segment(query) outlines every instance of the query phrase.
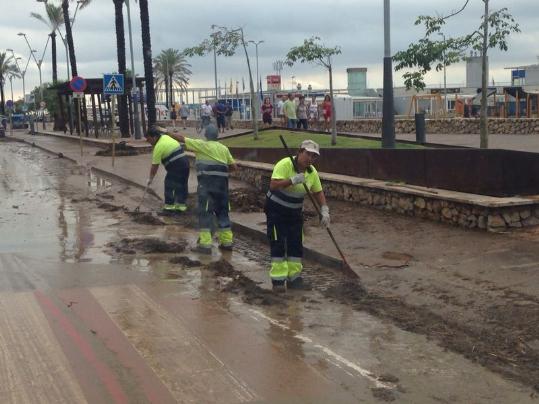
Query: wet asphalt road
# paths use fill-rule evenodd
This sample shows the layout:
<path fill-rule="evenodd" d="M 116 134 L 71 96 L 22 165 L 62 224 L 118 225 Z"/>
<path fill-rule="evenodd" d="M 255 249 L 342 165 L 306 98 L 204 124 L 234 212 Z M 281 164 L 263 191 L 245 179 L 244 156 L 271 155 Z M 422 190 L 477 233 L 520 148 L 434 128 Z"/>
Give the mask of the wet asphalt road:
<path fill-rule="evenodd" d="M 266 305 L 246 304 L 239 294 L 223 291 L 235 279 L 217 275 L 200 266 L 189 269 L 168 262 L 169 257 L 181 255 L 207 263 L 222 258 L 216 250 L 211 258 L 198 257 L 187 251 L 176 254 L 118 254 L 113 247 L 125 237 L 151 237 L 194 244 L 197 233 L 180 225 L 151 226 L 134 223 L 124 212 L 104 208 L 105 204 L 136 207 L 141 191 L 98 176 L 54 156 L 18 143 L 0 143 L 0 236 L 0 402 L 156 402 L 226 403 L 245 402 L 433 402 L 482 403 L 535 402 L 528 388 L 510 382 L 416 334 L 405 332 L 393 325 L 324 298 L 317 290 L 288 292 L 282 303 Z M 238 270 L 267 288 L 263 247 L 242 239 L 239 250 L 225 257 Z"/>

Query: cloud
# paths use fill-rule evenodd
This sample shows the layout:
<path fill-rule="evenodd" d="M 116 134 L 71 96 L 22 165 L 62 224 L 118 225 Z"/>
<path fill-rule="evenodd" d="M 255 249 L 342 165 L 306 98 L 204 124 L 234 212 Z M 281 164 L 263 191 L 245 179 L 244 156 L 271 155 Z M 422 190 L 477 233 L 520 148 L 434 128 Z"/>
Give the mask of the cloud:
<path fill-rule="evenodd" d="M 273 62 L 283 58 L 291 47 L 301 44 L 304 39 L 314 35 L 321 37 L 327 46 L 341 46 L 342 54 L 335 58 L 335 86 L 346 88 L 346 67 L 368 67 L 368 86 L 379 88 L 382 84 L 383 35 L 383 2 L 368 0 L 300 0 L 293 3 L 288 0 L 275 0 L 268 2 L 237 0 L 222 2 L 203 0 L 189 3 L 176 0 L 152 0 L 150 4 L 152 47 L 154 55 L 167 48 L 183 49 L 196 44 L 209 36 L 211 24 L 244 28 L 247 39 L 265 40 L 259 47 L 259 70 L 262 77 L 273 73 Z M 114 7 L 111 0 L 94 0 L 87 8 L 78 12 L 74 28 L 75 45 L 80 74 L 89 78 L 117 70 Z M 509 81 L 509 72 L 502 67 L 535 63 L 539 50 L 539 27 L 536 23 L 539 13 L 538 0 L 520 0 L 511 4 L 510 11 L 521 26 L 522 34 L 514 35 L 509 42 L 509 52 L 490 51 L 491 74 L 497 82 Z M 18 0 L 3 8 L 0 32 L 0 49 L 12 48 L 25 59 L 28 55 L 27 45 L 16 34 L 21 31 L 27 33 L 30 43 L 41 52 L 46 41 L 47 29 L 45 25 L 29 16 L 30 11 L 44 12 L 43 4 L 32 0 Z M 391 0 L 391 35 L 393 52 L 403 49 L 423 35 L 422 27 L 413 26 L 418 14 L 445 14 L 460 6 L 465 0 L 450 2 L 439 0 Z M 283 83 L 291 83 L 292 74 L 301 84 L 328 87 L 327 73 L 322 68 L 306 64 L 283 69 Z M 463 34 L 477 28 L 482 14 L 482 2 L 471 2 L 469 9 L 449 22 L 444 29 L 447 36 Z M 218 72 L 221 82 L 248 80 L 244 55 L 239 52 L 235 57 L 218 57 Z M 191 57 L 193 75 L 191 80 L 192 86 L 213 87 L 213 57 Z M 131 1 L 135 54 L 135 70 L 141 74 L 143 70 L 140 34 L 140 20 L 138 4 Z M 465 65 L 448 67 L 448 80 L 453 83 L 464 83 Z M 27 89 L 37 85 L 39 80 L 35 64 L 30 64 L 27 75 Z M 59 75 L 65 78 L 65 53 L 60 41 L 58 45 Z M 43 63 L 44 82 L 51 74 L 50 47 Z M 433 85 L 440 82 L 442 73 L 433 73 L 429 77 Z M 510 2 L 490 0 L 493 9 L 505 6 Z M 255 66 L 254 47 L 249 47 L 251 62 Z M 403 81 L 397 72 L 394 77 L 397 85 Z M 127 17 L 124 12 L 124 17 L 127 31 Z"/>

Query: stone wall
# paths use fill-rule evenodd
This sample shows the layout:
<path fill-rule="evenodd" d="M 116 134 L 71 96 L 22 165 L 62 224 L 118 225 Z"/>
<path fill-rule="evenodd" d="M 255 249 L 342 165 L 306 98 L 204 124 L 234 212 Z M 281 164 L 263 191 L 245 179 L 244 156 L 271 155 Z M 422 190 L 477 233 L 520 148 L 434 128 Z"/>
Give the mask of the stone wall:
<path fill-rule="evenodd" d="M 431 190 L 421 191 L 419 186 L 409 190 L 404 186 L 397 185 L 389 187 L 386 182 L 360 179 L 342 176 L 337 180 L 334 175 L 328 175 L 321 173 L 326 196 L 334 199 L 352 202 L 382 210 L 391 211 L 403 214 L 471 229 L 476 229 L 490 231 L 501 231 L 511 228 L 516 228 L 539 225 L 539 204 L 532 201 L 515 205 L 499 203 L 489 206 L 485 204 L 473 203 L 474 197 L 466 201 L 462 199 L 465 194 L 459 194 L 459 199 L 452 197 L 442 198 L 443 192 L 438 192 L 435 197 Z M 272 166 L 264 163 L 239 162 L 240 168 L 233 176 L 254 186 L 263 192 L 267 191 Z M 492 198 L 499 202 L 504 198 Z"/>
<path fill-rule="evenodd" d="M 426 132 L 429 134 L 478 134 L 480 130 L 478 118 L 452 118 L 448 119 L 426 119 Z M 493 134 L 539 134 L 539 118 L 489 118 L 489 132 Z M 381 119 L 359 119 L 350 121 L 337 121 L 337 128 L 338 132 L 353 132 L 365 134 L 381 133 Z M 395 119 L 395 130 L 397 134 L 415 133 L 415 123 L 414 119 Z M 235 121 L 233 124 L 235 128 L 240 128 L 251 129 L 251 121 Z M 188 121 L 188 126 L 195 126 L 197 121 Z"/>

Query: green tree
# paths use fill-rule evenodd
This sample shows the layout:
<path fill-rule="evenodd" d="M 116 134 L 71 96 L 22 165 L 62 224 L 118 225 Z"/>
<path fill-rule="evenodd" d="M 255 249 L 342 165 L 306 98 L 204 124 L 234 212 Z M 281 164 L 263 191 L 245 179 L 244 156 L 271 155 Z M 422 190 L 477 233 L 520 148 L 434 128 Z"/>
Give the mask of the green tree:
<path fill-rule="evenodd" d="M 424 25 L 425 31 L 424 37 L 409 46 L 406 50 L 397 52 L 393 58 L 396 63 L 395 70 L 410 69 L 416 69 L 404 73 L 403 78 L 407 89 L 413 88 L 420 90 L 425 89 L 424 76 L 434 68 L 439 71 L 448 66 L 464 59 L 467 51 L 471 49 L 478 51 L 483 57 L 482 68 L 481 121 L 480 120 L 481 133 L 480 148 L 488 148 L 487 85 L 488 80 L 487 63 L 488 49 L 497 48 L 503 51 L 508 51 L 507 41 L 510 34 L 520 32 L 520 28 L 506 7 L 489 13 L 489 0 L 482 0 L 484 4 L 484 12 L 479 25 L 473 32 L 443 40 L 436 39 L 449 19 L 463 12 L 468 5 L 470 0 L 466 0 L 461 8 L 457 11 L 444 16 L 431 16 L 421 15 L 416 20 L 415 25 Z"/>
<path fill-rule="evenodd" d="M 174 85 L 183 90 L 187 88 L 189 81 L 189 77 L 192 73 L 190 69 L 191 65 L 187 63 L 185 56 L 178 50 L 170 48 L 161 51 L 161 52 L 154 60 L 154 64 L 153 68 L 155 73 L 155 86 L 156 90 L 160 89 L 163 85 L 165 87 L 166 101 L 167 108 L 174 104 L 173 89 Z"/>
<path fill-rule="evenodd" d="M 188 56 L 203 56 L 215 51 L 217 55 L 229 56 L 233 56 L 240 44 L 243 48 L 247 64 L 250 86 L 251 108 L 251 114 L 254 136 L 254 140 L 258 139 L 258 97 L 255 93 L 251 68 L 250 61 L 247 49 L 247 42 L 245 39 L 243 28 L 229 28 L 212 25 L 212 29 L 218 29 L 210 34 L 210 38 L 205 40 L 197 46 L 185 49 L 183 53 Z"/>
<path fill-rule="evenodd" d="M 59 27 L 64 23 L 62 7 L 61 6 L 46 2 L 45 6 L 46 10 L 46 18 L 40 14 L 32 12 L 30 16 L 42 22 L 50 29 L 51 45 L 52 73 L 52 77 L 53 83 L 57 83 L 57 60 L 56 33 Z"/>
<path fill-rule="evenodd" d="M 146 100 L 148 115 L 148 125 L 150 127 L 156 123 L 155 95 L 153 73 L 152 59 L 150 27 L 148 3 L 148 0 L 139 0 L 141 25 L 142 44 L 143 52 L 143 58 L 145 75 L 146 93 Z"/>
<path fill-rule="evenodd" d="M 314 36 L 308 39 L 305 39 L 303 44 L 299 46 L 291 48 L 286 57 L 285 63 L 290 66 L 297 62 L 302 63 L 313 63 L 321 66 L 328 70 L 329 77 L 330 93 L 332 108 L 331 122 L 332 126 L 332 145 L 336 145 L 336 137 L 337 133 L 336 128 L 335 103 L 333 91 L 332 62 L 333 56 L 340 54 L 342 50 L 338 46 L 331 48 L 319 43 L 320 37 Z"/>
<path fill-rule="evenodd" d="M 0 52 L 0 110 L 2 115 L 5 115 L 5 101 L 4 88 L 8 75 L 19 76 L 18 70 L 15 64 L 12 63 L 14 57 L 6 55 L 6 52 Z"/>
<path fill-rule="evenodd" d="M 123 13 L 123 8 L 124 0 L 113 0 L 115 11 L 115 21 L 116 37 L 117 49 L 118 73 L 122 74 L 126 77 L 126 59 L 125 36 Z M 129 137 L 129 121 L 127 101 L 127 95 L 121 95 L 116 98 L 118 98 L 119 125 L 120 129 L 121 137 Z"/>

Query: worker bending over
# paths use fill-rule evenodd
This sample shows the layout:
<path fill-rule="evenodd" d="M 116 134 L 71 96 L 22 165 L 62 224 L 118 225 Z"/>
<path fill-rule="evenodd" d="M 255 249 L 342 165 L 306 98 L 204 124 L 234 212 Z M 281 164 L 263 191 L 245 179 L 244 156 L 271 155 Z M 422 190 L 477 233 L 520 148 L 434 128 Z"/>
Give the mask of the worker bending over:
<path fill-rule="evenodd" d="M 182 147 L 179 142 L 156 127 L 151 127 L 146 134 L 146 140 L 153 146 L 152 161 L 147 186 L 150 186 L 158 170 L 160 164 L 162 163 L 167 172 L 164 182 L 164 190 L 165 203 L 163 211 L 167 213 L 185 212 L 187 209 L 186 202 L 188 194 L 189 164 L 188 160 Z"/>
<path fill-rule="evenodd" d="M 270 277 L 274 287 L 300 287 L 303 282 L 301 275 L 303 250 L 302 240 L 303 236 L 303 204 L 306 191 L 304 185 L 308 188 L 321 208 L 320 224 L 325 227 L 329 226 L 330 220 L 329 211 L 317 171 L 312 165 L 319 156 L 319 145 L 311 140 L 304 140 L 301 145 L 298 154 L 294 158 L 298 169 L 297 173 L 290 157 L 283 158 L 275 166 L 272 174 L 269 191 L 267 192 L 265 209 L 267 220 L 267 235 L 270 243 L 271 257 L 271 264 Z"/>
<path fill-rule="evenodd" d="M 225 249 L 231 250 L 233 245 L 233 236 L 229 216 L 229 204 L 228 181 L 229 172 L 236 170 L 236 164 L 228 148 L 217 141 L 218 131 L 214 124 L 209 124 L 205 130 L 206 141 L 201 139 L 192 139 L 176 134 L 171 135 L 176 139 L 184 143 L 186 150 L 195 152 L 198 185 L 197 189 L 198 201 L 199 229 L 199 238 L 196 251 L 211 255 L 212 241 L 211 229 L 214 216 L 217 218 L 219 247 Z"/>

